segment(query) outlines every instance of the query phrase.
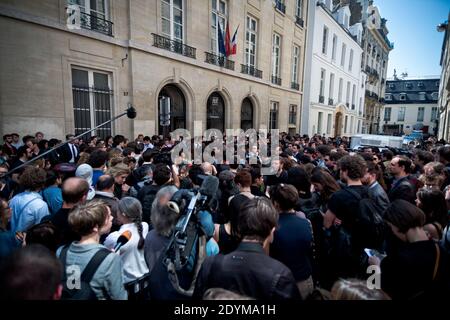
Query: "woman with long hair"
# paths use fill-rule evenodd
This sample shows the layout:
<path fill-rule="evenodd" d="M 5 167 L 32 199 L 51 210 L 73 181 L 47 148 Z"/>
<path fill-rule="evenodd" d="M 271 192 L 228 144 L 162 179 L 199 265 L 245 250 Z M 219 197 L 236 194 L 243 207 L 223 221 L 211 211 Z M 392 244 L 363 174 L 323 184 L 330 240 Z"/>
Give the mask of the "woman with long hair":
<path fill-rule="evenodd" d="M 123 269 L 122 275 L 124 284 L 128 291 L 128 295 L 129 299 L 141 298 L 145 298 L 145 290 L 137 293 L 134 289 L 136 284 L 141 284 L 149 272 L 144 256 L 144 244 L 149 228 L 148 224 L 142 221 L 142 207 L 140 203 L 136 198 L 129 197 L 125 197 L 120 200 L 118 205 L 119 211 L 117 218 L 122 224 L 119 230 L 109 234 L 104 243 L 107 248 L 113 249 L 121 236 L 127 234 L 129 239 L 118 251 L 122 261 Z"/>
<path fill-rule="evenodd" d="M 327 211 L 327 207 L 328 201 L 333 193 L 340 190 L 340 186 L 329 172 L 324 169 L 316 167 L 313 171 L 310 180 L 314 187 L 314 191 L 319 194 L 319 202 L 321 207 L 321 211 L 325 213 Z"/>
<path fill-rule="evenodd" d="M 425 187 L 420 189 L 417 193 L 416 205 L 425 213 L 426 219 L 424 227 L 424 230 L 428 233 L 430 238 L 438 241 L 442 238 L 443 230 L 447 225 L 448 221 L 448 214 L 447 205 L 444 193 L 436 187 Z"/>
<path fill-rule="evenodd" d="M 444 299 L 449 297 L 449 277 L 448 273 L 449 263 L 444 251 L 435 241 L 430 240 L 423 226 L 426 220 L 426 216 L 421 209 L 407 201 L 399 199 L 392 202 L 384 214 L 384 219 L 395 237 L 399 239 L 403 244 L 390 251 L 386 257 L 381 260 L 373 256 L 369 258 L 369 264 L 380 264 L 381 274 L 381 288 L 394 300 L 423 300 Z"/>

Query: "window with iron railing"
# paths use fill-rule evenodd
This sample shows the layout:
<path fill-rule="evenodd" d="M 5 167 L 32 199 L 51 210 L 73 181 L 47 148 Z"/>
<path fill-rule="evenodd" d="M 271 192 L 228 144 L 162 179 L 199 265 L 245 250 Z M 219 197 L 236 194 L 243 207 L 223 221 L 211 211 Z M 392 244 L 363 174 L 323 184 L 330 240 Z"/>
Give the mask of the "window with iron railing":
<path fill-rule="evenodd" d="M 286 6 L 284 2 L 286 1 L 282 0 L 275 0 L 275 8 L 280 11 L 280 12 L 285 13 L 286 10 Z"/>
<path fill-rule="evenodd" d="M 196 48 L 186 45 L 181 42 L 177 41 L 152 33 L 153 37 L 153 46 L 173 52 L 189 57 L 195 59 L 196 57 Z"/>
<path fill-rule="evenodd" d="M 225 67 L 225 68 L 230 70 L 234 70 L 235 66 L 235 65 L 234 61 L 230 60 L 223 56 L 214 54 L 213 53 L 205 52 L 205 62 L 207 63 L 216 65 L 221 67 Z"/>
<path fill-rule="evenodd" d="M 80 24 L 81 28 L 90 30 L 104 34 L 109 36 L 113 36 L 113 23 L 109 19 L 109 0 L 86 1 L 88 0 L 68 0 L 67 4 L 74 5 L 78 5 L 80 9 Z"/>
<path fill-rule="evenodd" d="M 262 74 L 263 74 L 261 70 L 254 68 L 256 67 L 249 66 L 242 64 L 241 65 L 241 73 L 250 75 L 258 78 L 262 78 Z"/>
<path fill-rule="evenodd" d="M 304 22 L 302 18 L 303 16 L 303 0 L 296 0 L 295 15 L 296 20 L 296 24 L 302 27 L 304 26 Z"/>
<path fill-rule="evenodd" d="M 74 116 L 74 123 L 75 135 L 81 134 L 111 119 L 112 117 L 112 112 L 113 90 L 111 90 L 111 78 L 110 74 L 97 71 L 73 68 L 72 71 L 72 92 Z M 95 135 L 105 138 L 107 136 L 112 135 L 112 130 L 111 123 L 101 127 L 90 133 L 88 137 Z"/>

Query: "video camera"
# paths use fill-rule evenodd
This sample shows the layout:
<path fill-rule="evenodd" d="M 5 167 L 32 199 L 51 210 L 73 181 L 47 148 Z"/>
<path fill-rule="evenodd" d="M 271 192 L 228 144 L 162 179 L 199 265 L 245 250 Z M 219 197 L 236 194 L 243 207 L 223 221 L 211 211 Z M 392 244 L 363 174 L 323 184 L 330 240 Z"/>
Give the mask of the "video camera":
<path fill-rule="evenodd" d="M 192 253 L 200 237 L 206 234 L 204 227 L 201 223 L 201 219 L 198 214 L 201 211 L 211 211 L 211 203 L 215 198 L 219 184 L 219 180 L 213 176 L 206 176 L 200 188 L 191 190 L 182 189 L 176 192 L 168 204 L 168 208 L 180 214 L 180 217 L 175 227 L 170 241 L 167 247 L 163 261 L 166 266 L 173 265 L 176 271 L 181 271 L 189 262 L 188 270 L 193 268 L 195 264 L 195 258 Z M 201 248 L 196 249 L 201 251 Z"/>

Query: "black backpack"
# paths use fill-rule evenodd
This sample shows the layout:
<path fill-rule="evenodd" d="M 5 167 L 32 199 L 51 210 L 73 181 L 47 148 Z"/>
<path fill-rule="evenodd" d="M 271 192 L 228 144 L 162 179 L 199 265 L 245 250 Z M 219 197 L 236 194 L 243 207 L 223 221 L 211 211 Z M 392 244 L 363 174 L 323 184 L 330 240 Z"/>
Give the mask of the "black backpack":
<path fill-rule="evenodd" d="M 386 233 L 386 226 L 382 216 L 381 210 L 370 197 L 363 197 L 357 192 L 349 188 L 345 188 L 349 193 L 356 197 L 359 203 L 359 206 L 355 220 L 354 232 L 352 232 L 353 236 L 359 240 L 361 244 L 366 248 L 380 249 L 383 245 Z"/>
<path fill-rule="evenodd" d="M 81 274 L 80 281 L 80 288 L 69 289 L 67 285 L 68 283 L 67 278 L 67 271 L 66 258 L 68 249 L 70 245 L 66 245 L 62 250 L 59 258 L 63 265 L 63 290 L 61 300 L 97 300 L 97 296 L 90 286 L 90 282 L 97 270 L 100 265 L 108 255 L 112 252 L 107 249 L 101 249 L 95 253 L 93 257 L 90 260 Z"/>

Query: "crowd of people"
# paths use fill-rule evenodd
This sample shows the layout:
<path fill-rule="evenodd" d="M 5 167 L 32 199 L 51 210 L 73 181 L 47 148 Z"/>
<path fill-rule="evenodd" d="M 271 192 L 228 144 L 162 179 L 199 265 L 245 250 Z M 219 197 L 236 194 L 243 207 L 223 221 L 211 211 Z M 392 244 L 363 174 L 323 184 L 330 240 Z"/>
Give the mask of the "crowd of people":
<path fill-rule="evenodd" d="M 245 147 L 245 159 L 239 159 L 237 150 L 232 164 L 212 152 L 213 161 L 195 164 L 184 150 L 177 153 L 172 161 L 171 152 L 181 141 L 166 137 L 141 135 L 130 141 L 122 135 L 104 138 L 92 136 L 83 141 L 71 135 L 66 136 L 66 145 L 51 149 L 62 142 L 55 139 L 46 140 L 43 132 L 22 137 L 15 133 L 4 135 L 0 158 L 0 299 L 103 299 L 126 300 L 233 299 L 351 299 L 356 300 L 385 299 L 402 300 L 450 297 L 450 145 L 432 138 L 407 150 L 372 147 L 350 150 L 350 139 L 346 137 L 333 139 L 318 135 L 312 137 L 282 133 L 273 160 L 266 164 L 269 148 Z M 186 209 L 181 200 L 189 191 L 201 189 L 202 183 L 211 175 L 217 178 L 218 186 L 205 208 L 196 213 L 199 233 L 193 251 L 183 269 L 174 271 L 166 258 L 178 222 Z M 275 174 L 263 175 L 267 166 Z M 268 138 L 262 145 L 271 146 Z"/>

